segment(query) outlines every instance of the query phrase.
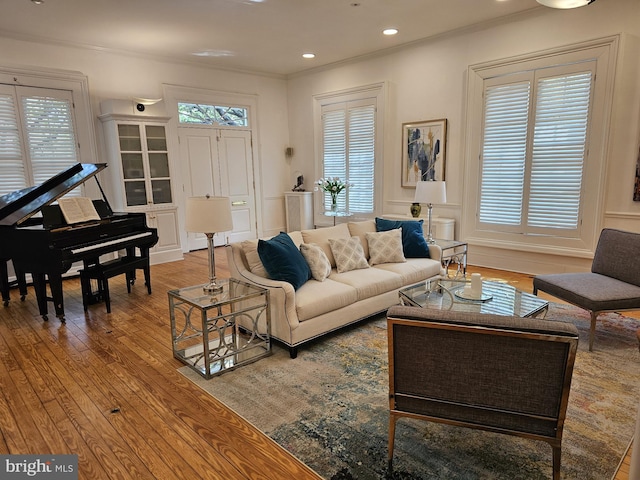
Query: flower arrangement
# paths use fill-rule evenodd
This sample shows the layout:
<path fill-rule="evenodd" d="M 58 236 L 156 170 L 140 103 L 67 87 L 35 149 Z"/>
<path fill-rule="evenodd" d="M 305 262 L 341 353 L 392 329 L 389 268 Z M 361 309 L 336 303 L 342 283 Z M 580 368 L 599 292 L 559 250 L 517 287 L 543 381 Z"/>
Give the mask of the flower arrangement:
<path fill-rule="evenodd" d="M 320 189 L 321 190 L 330 194 L 332 202 L 332 209 L 335 210 L 337 205 L 337 195 L 348 187 L 352 187 L 354 185 L 351 183 L 342 181 L 339 177 L 330 177 L 326 178 L 321 178 L 314 183 L 317 185 L 316 190 Z"/>

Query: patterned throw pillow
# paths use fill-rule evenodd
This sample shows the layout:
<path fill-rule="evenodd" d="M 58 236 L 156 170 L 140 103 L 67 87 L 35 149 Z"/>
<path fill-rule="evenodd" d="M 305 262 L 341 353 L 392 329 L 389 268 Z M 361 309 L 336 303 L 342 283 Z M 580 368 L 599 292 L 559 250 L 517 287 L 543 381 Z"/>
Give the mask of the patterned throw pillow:
<path fill-rule="evenodd" d="M 329 244 L 333 255 L 335 259 L 338 273 L 359 269 L 369 268 L 369 265 L 365 257 L 362 245 L 359 237 L 351 237 L 349 238 L 329 239 Z"/>
<path fill-rule="evenodd" d="M 392 230 L 374 233 L 369 232 L 365 233 L 369 248 L 370 259 L 368 264 L 373 265 L 385 263 L 394 263 L 407 262 L 403 253 L 402 236 L 402 229 L 394 229 Z"/>
<path fill-rule="evenodd" d="M 393 229 L 402 228 L 402 239 L 404 256 L 407 258 L 430 258 L 428 243 L 424 237 L 423 230 L 423 220 L 415 221 L 402 221 L 390 220 L 379 218 L 375 218 L 376 227 L 377 231 L 387 231 Z"/>
<path fill-rule="evenodd" d="M 303 256 L 310 267 L 313 279 L 322 282 L 331 274 L 331 265 L 326 255 L 323 250 L 319 245 L 302 243 L 300 246 L 300 250 Z"/>

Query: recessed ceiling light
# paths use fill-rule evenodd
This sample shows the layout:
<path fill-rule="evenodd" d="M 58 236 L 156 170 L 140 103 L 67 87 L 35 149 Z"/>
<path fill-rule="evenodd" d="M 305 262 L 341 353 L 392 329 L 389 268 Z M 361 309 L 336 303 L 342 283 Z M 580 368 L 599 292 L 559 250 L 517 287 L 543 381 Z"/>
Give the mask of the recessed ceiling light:
<path fill-rule="evenodd" d="M 44 2 L 44 0 L 31 0 L 32 3 L 36 5 L 42 5 Z"/>
<path fill-rule="evenodd" d="M 381 32 L 385 35 L 395 35 L 398 33 L 398 29 L 394 28 L 388 28 L 382 31 L 384 32 Z"/>
<path fill-rule="evenodd" d="M 306 59 L 311 59 L 315 58 L 315 54 L 313 53 L 305 53 L 301 56 Z"/>

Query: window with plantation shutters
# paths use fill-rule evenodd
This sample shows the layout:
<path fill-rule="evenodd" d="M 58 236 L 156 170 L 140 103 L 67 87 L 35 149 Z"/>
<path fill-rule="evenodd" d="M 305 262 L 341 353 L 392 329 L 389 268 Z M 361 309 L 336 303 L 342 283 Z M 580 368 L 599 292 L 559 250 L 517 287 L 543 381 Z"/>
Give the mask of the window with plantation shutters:
<path fill-rule="evenodd" d="M 575 237 L 580 225 L 584 192 L 583 181 L 595 62 L 584 63 L 562 67 L 544 68 L 487 80 L 484 87 L 483 132 L 480 161 L 480 194 L 478 220 L 483 228 L 522 234 L 558 234 Z"/>
<path fill-rule="evenodd" d="M 29 87 L 18 87 L 7 85 L 0 85 L 0 194 L 5 194 L 34 185 L 38 185 L 78 162 L 78 144 L 74 127 L 72 92 L 68 91 Z M 66 195 L 79 195 L 81 191 L 77 190 Z"/>
<path fill-rule="evenodd" d="M 352 185 L 343 193 L 338 196 L 338 209 L 362 214 L 373 213 L 375 206 L 376 110 L 376 98 L 367 98 L 362 100 L 334 103 L 322 107 L 322 169 L 324 178 L 337 177 Z M 329 209 L 331 205 L 331 197 L 327 194 L 324 199 L 324 208 Z"/>

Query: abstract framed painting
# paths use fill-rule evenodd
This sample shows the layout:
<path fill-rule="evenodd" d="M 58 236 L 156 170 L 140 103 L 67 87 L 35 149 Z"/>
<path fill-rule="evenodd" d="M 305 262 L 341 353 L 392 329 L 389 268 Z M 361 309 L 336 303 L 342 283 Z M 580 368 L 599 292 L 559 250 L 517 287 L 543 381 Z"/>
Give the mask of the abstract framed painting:
<path fill-rule="evenodd" d="M 408 123 L 402 123 L 402 175 L 401 186 L 407 188 L 415 188 L 417 182 L 430 180 L 445 181 L 446 135 L 447 119 L 442 119 Z"/>

